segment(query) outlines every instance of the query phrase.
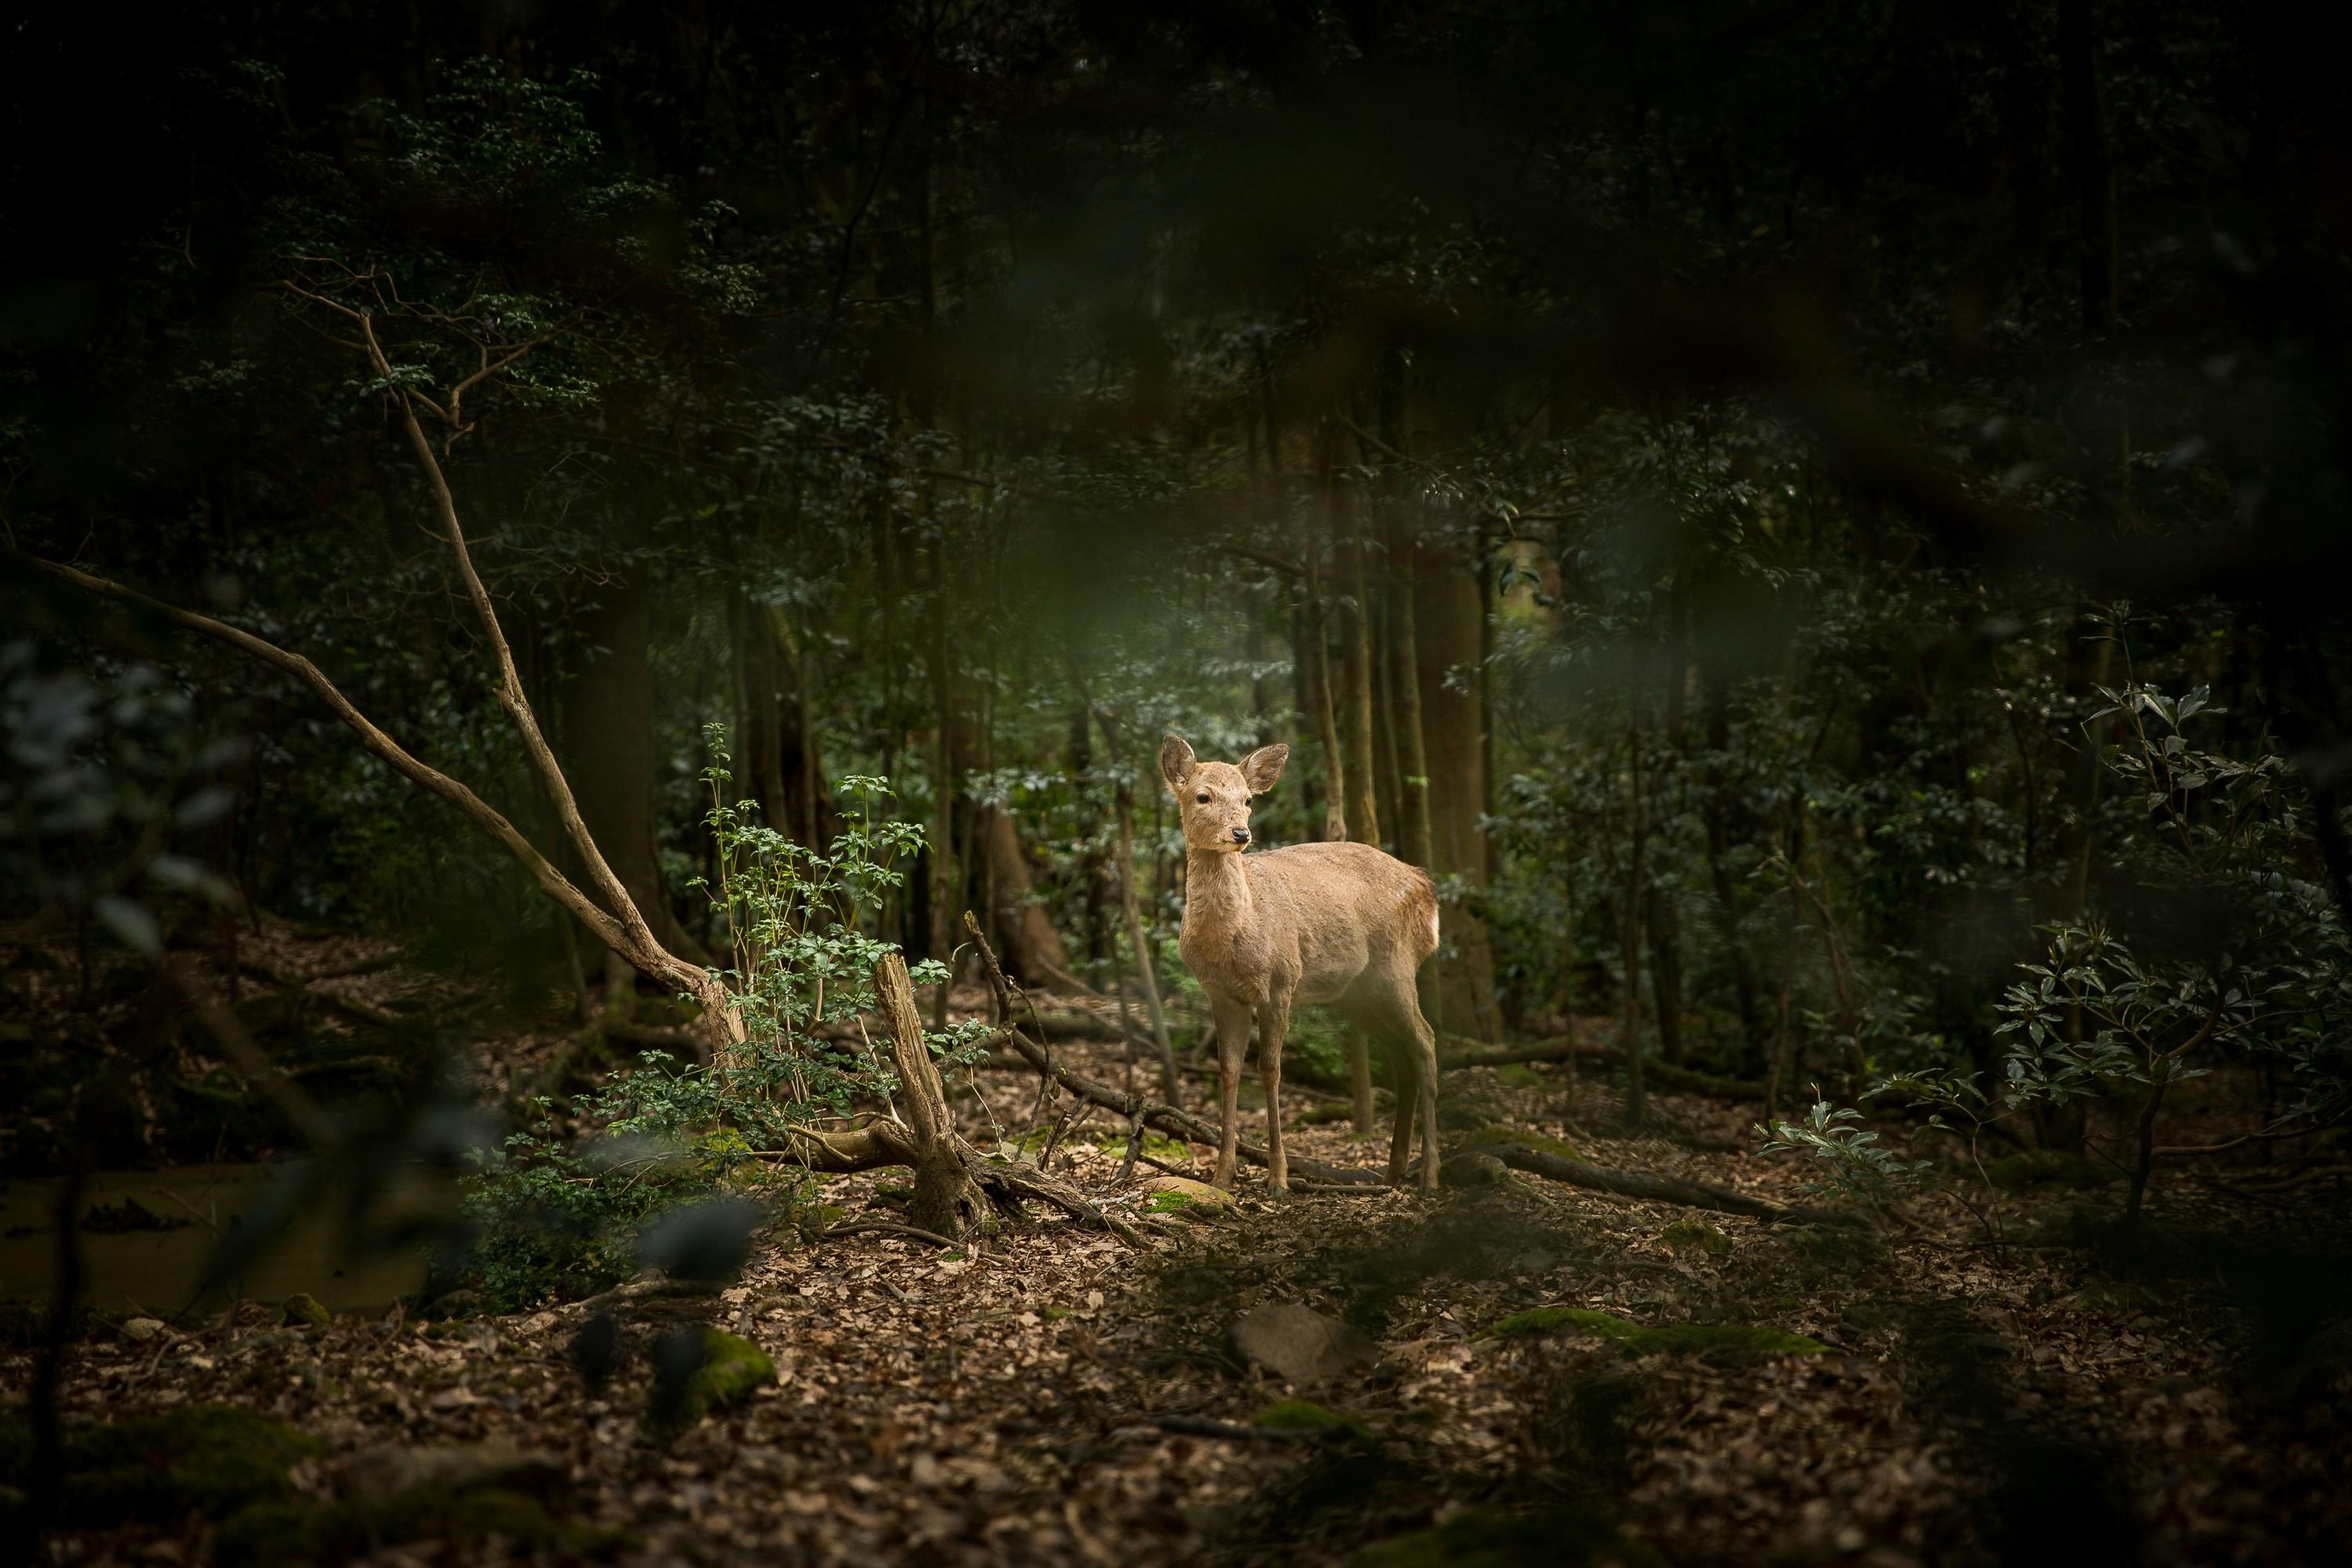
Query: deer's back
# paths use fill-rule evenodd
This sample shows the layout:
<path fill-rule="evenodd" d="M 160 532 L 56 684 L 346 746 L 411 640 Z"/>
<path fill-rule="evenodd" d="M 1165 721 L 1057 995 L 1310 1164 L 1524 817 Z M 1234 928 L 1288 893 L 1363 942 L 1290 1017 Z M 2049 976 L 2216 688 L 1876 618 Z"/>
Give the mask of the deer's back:
<path fill-rule="evenodd" d="M 1337 994 L 1374 962 L 1402 963 L 1410 973 L 1437 947 L 1435 896 L 1427 874 L 1369 845 L 1337 842 L 1303 844 L 1245 857 L 1255 910 L 1280 958 L 1295 961 L 1300 1001 L 1320 1001 Z"/>

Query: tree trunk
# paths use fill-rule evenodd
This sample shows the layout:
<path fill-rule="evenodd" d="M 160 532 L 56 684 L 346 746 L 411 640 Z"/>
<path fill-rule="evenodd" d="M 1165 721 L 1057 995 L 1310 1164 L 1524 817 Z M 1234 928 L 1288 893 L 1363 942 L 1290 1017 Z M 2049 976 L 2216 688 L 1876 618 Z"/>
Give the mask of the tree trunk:
<path fill-rule="evenodd" d="M 2097 73 L 2096 47 L 2090 0 L 2060 0 L 2059 16 L 2060 86 L 2065 165 L 2077 199 L 2080 324 L 2087 342 L 2110 340 L 2117 324 L 2118 258 L 2114 177 Z M 2084 734 L 2073 758 L 2055 847 L 2060 881 L 2045 917 L 2051 923 L 2070 924 L 2081 921 L 2087 900 L 2093 844 L 2091 823 L 2099 795 L 2103 771 L 2095 737 Z M 2092 605 L 2080 605 L 2068 630 L 2062 679 L 2070 712 L 2082 712 L 2096 701 L 2096 688 L 2107 681 L 2110 644 L 2104 624 Z M 2126 504 L 2129 461 L 2128 424 L 2119 409 L 2094 409 L 2113 417 L 2116 449 L 2109 457 L 2088 453 L 2087 523 L 2104 536 L 2113 537 Z M 2079 1152 L 2084 1141 L 2086 1107 L 2080 1101 L 2037 1114 L 2037 1130 L 2047 1145 Z M 2064 1024 L 2069 1038 L 2080 1038 L 2080 1016 L 2071 1010 Z"/>
<path fill-rule="evenodd" d="M 593 651 L 562 689 L 559 702 L 560 760 L 587 828 L 658 943 L 670 953 L 699 966 L 709 963 L 709 952 L 677 922 L 660 868 L 654 800 L 656 757 L 650 660 L 650 608 L 642 576 L 605 583 L 593 604 L 574 611 L 570 625 L 580 645 Z"/>
<path fill-rule="evenodd" d="M 763 608 L 739 594 L 732 600 L 737 663 L 739 719 L 734 746 L 738 767 L 738 794 L 758 805 L 762 821 L 774 831 L 790 834 L 792 819 L 784 793 L 779 707 L 784 687 Z"/>
<path fill-rule="evenodd" d="M 2140 1221 L 2145 1194 L 2152 1169 L 2157 1117 L 2168 1087 L 2168 1079 L 2159 1078 L 2151 1082 L 2137 1121 L 2135 1156 L 2129 1181 L 2125 1218 L 2127 1228 L 2136 1230 Z"/>
<path fill-rule="evenodd" d="M 1367 571 L 1367 608 L 1372 618 L 1372 653 L 1377 729 L 1380 732 L 1378 796 L 1380 817 L 1393 842 L 1402 845 L 1402 774 L 1394 657 L 1391 647 L 1392 616 L 1388 605 L 1392 595 L 1384 562 L 1380 571 Z"/>
<path fill-rule="evenodd" d="M 780 608 L 747 604 L 739 643 L 744 711 L 742 750 L 746 794 L 760 805 L 763 820 L 772 829 L 811 848 L 823 848 L 835 831 L 835 812 L 813 723 L 813 700 L 805 660 Z"/>
<path fill-rule="evenodd" d="M 1034 883 L 1012 815 L 992 804 L 977 803 L 973 837 L 981 847 L 997 902 L 992 916 L 1013 968 L 1024 984 L 1070 989 L 1079 988 L 1061 938 L 1034 895 Z"/>
<path fill-rule="evenodd" d="M 1117 789 L 1117 810 L 1119 838 L 1118 873 L 1120 898 L 1130 946 L 1146 1000 L 1150 1030 L 1160 1065 L 1163 1098 L 1174 1104 L 1180 1093 L 1176 1066 L 1150 952 L 1134 889 L 1131 790 L 1123 773 Z"/>
<path fill-rule="evenodd" d="M 950 658 L 945 551 L 943 542 L 933 543 L 930 552 L 931 596 L 929 648 L 935 724 L 933 768 L 934 800 L 929 852 L 929 919 L 930 957 L 947 963 L 953 950 L 950 920 L 955 899 L 954 833 L 958 761 L 955 755 L 951 668 Z M 933 1004 L 935 1026 L 944 1027 L 951 977 L 939 984 Z"/>
<path fill-rule="evenodd" d="M 821 849 L 832 840 L 836 816 L 823 762 L 822 742 L 814 719 L 814 671 L 811 651 L 795 637 L 781 609 L 771 607 L 767 613 L 772 637 L 782 654 L 783 672 L 791 683 L 793 700 L 782 709 L 779 749 L 783 797 L 791 832 L 808 847 Z"/>
<path fill-rule="evenodd" d="M 1732 793 L 1725 778 L 1724 761 L 1730 750 L 1727 674 L 1717 658 L 1702 658 L 1698 666 L 1705 710 L 1706 760 L 1702 782 L 1706 801 L 1705 818 L 1710 880 L 1721 938 L 1730 960 L 1736 1005 L 1748 1054 L 1761 1066 L 1770 1058 L 1771 1044 L 1763 1024 L 1754 960 L 1743 927 L 1739 901 L 1729 862 L 1730 847 L 1735 838 Z"/>
<path fill-rule="evenodd" d="M 981 1231 L 990 1217 L 990 1205 L 970 1165 L 967 1148 L 956 1134 L 944 1088 L 925 1039 L 914 993 L 903 957 L 893 951 L 876 962 L 875 977 L 879 1010 L 889 1032 L 906 1123 L 914 1146 L 914 1184 L 908 1206 L 908 1220 L 917 1226 L 959 1242 Z"/>
<path fill-rule="evenodd" d="M 1375 847 L 1381 843 L 1377 803 L 1371 637 L 1369 584 L 1353 489 L 1338 475 L 1338 427 L 1335 422 L 1328 430 L 1323 473 L 1327 515 L 1334 563 L 1345 597 L 1341 616 L 1341 688 L 1334 696 L 1345 759 L 1345 813 L 1350 838 Z"/>
<path fill-rule="evenodd" d="M 2117 310 L 2118 251 L 2115 184 L 2097 73 L 2096 41 L 2091 13 L 2093 0 L 2059 0 L 2059 35 L 2062 99 L 2067 172 L 2077 196 L 2079 294 L 2082 319 L 2086 332 L 2098 337 L 2114 328 Z"/>
<path fill-rule="evenodd" d="M 1303 654 L 1307 663 L 1307 695 L 1323 763 L 1324 812 L 1321 837 L 1329 842 L 1346 841 L 1350 837 L 1346 806 L 1347 766 L 1339 734 L 1327 635 L 1323 579 L 1319 564 L 1320 541 L 1309 539 L 1306 553 L 1306 578 L 1302 623 Z"/>
<path fill-rule="evenodd" d="M 1627 1066 L 1625 1118 L 1629 1125 L 1638 1125 L 1647 1114 L 1641 1030 L 1641 977 L 1643 893 L 1645 889 L 1647 822 L 1639 722 L 1637 718 L 1629 733 L 1630 807 L 1629 811 L 1630 862 L 1622 900 L 1622 961 L 1624 972 L 1620 1045 Z"/>
<path fill-rule="evenodd" d="M 1679 1067 L 1685 1061 L 1685 1048 L 1682 1033 L 1683 984 L 1679 919 L 1675 893 L 1664 880 L 1652 880 L 1647 896 L 1653 993 L 1662 1057 L 1669 1064 Z"/>
<path fill-rule="evenodd" d="M 1470 901 L 1446 909 L 1444 930 L 1459 956 L 1445 963 L 1440 986 L 1445 1016 L 1465 1032 L 1493 1039 L 1498 1027 L 1491 951 L 1480 909 L 1487 885 L 1486 843 L 1478 825 L 1486 798 L 1479 718 L 1482 708 L 1481 626 L 1485 613 L 1475 575 L 1458 560 L 1426 547 L 1416 552 L 1413 611 L 1417 684 L 1423 720 L 1432 845 L 1426 867 L 1440 879 L 1461 877 Z"/>

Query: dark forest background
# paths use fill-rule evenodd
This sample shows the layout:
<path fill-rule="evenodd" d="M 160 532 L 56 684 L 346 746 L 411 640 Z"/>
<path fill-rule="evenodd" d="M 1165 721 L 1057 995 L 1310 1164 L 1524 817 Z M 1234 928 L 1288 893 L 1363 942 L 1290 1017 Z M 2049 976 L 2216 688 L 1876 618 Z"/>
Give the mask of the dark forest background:
<path fill-rule="evenodd" d="M 1168 938 L 1178 861 L 1148 756 L 1164 729 L 1214 756 L 1286 738 L 1301 762 L 1265 809 L 1276 843 L 1345 832 L 1433 868 L 1448 900 L 1445 1028 L 1495 1039 L 1580 1012 L 1620 1012 L 1664 1058 L 1727 1071 L 1998 1067 L 1996 1003 L 2054 925 L 2095 931 L 2138 960 L 2228 973 L 2338 961 L 2352 872 L 2344 847 L 2344 91 L 2279 10 L 2256 5 L 1089 6 L 183 6 L 116 50 L 102 13 L 25 18 L 10 47 L 5 498 L 10 543 L 247 623 L 322 664 L 379 723 L 546 832 L 380 377 L 289 289 L 373 289 L 400 374 L 444 387 L 531 342 L 436 433 L 524 672 L 601 841 L 666 942 L 707 955 L 706 725 L 728 725 L 734 793 L 796 840 L 827 839 L 842 777 L 885 774 L 934 845 L 883 918 L 913 954 L 945 953 L 962 907 L 989 909 L 1018 973 L 1103 981 L 1119 948 L 1117 817 L 1131 796 L 1144 921 Z M 20 913 L 142 908 L 192 942 L 233 905 L 437 940 L 539 992 L 595 964 L 517 873 L 279 677 L 19 577 L 10 667 L 9 895 Z M 2304 1071 L 2311 1045 L 2268 1026 L 2212 1041 Z"/>
<path fill-rule="evenodd" d="M 980 983 L 965 910 L 1029 987 L 1112 999 L 1189 1061 L 1206 1016 L 1175 950 L 1183 851 L 1152 757 L 1170 731 L 1212 759 L 1287 741 L 1292 766 L 1256 815 L 1259 839 L 1376 842 L 1437 877 L 1447 933 L 1433 998 L 1449 1050 L 1547 1040 L 1616 1061 L 1633 1121 L 1655 1088 L 1747 1095 L 1774 1143 L 1866 1204 L 1942 1179 L 1864 1128 L 1981 1127 L 1973 1152 L 2104 1161 L 2133 1220 L 2167 1193 L 2175 1089 L 2211 1074 L 2242 1105 L 2248 1156 L 2336 1160 L 2352 1093 L 2348 445 L 2352 417 L 2352 88 L 2296 8 L 2273 3 L 1823 0 L 1420 4 L 415 4 L 48 7 L 6 25 L 0 304 L 0 920 L 65 957 L 7 995 L 130 995 L 110 963 L 236 964 L 265 918 L 398 942 L 475 1000 L 433 1037 L 617 1022 L 682 1050 L 674 975 L 631 969 L 448 805 L 384 766 L 285 671 L 171 624 L 155 602 L 221 619 L 315 662 L 373 721 L 505 814 L 564 873 L 590 886 L 498 698 L 499 670 L 439 521 L 436 467 L 580 812 L 662 949 L 692 965 L 751 967 L 717 885 L 753 826 L 819 858 L 869 852 L 877 821 L 920 826 L 850 928 Z M 20 1173 L 276 1147 L 285 1110 L 225 1114 L 173 1002 L 79 1031 L 11 1025 L 0 1161 Z M 1309 1018 L 1293 1059 L 1344 1088 L 1344 1043 Z M 37 564 L 62 562 L 150 598 L 94 594 Z"/>

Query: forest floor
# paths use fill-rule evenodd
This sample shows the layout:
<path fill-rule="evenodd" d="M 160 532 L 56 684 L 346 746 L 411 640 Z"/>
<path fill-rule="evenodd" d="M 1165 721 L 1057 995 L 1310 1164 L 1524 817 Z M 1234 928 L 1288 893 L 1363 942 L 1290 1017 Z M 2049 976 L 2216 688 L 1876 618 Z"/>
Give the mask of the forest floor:
<path fill-rule="evenodd" d="M 2277 1197 L 2169 1173 L 2148 1236 L 2128 1255 L 2105 1244 L 2115 1194 L 1990 1194 L 2000 1244 L 1954 1202 L 1920 1199 L 1898 1224 L 1780 1225 L 1559 1185 L 1522 1173 L 1427 1199 L 1404 1193 L 1268 1198 L 1250 1171 L 1235 1204 L 1181 1203 L 1119 1181 L 1126 1129 L 1106 1116 L 1068 1127 L 1050 1166 L 1136 1224 L 1140 1246 L 1051 1217 L 952 1250 L 886 1232 L 811 1242 L 789 1223 L 763 1228 L 740 1281 L 714 1295 L 628 1300 L 621 1374 L 593 1390 L 574 1367 L 588 1306 L 420 1322 L 397 1310 L 299 1324 L 262 1303 L 170 1326 L 100 1322 L 70 1349 L 61 1400 L 69 1423 L 179 1423 L 244 1468 L 247 1488 L 132 1476 L 105 1520 L 53 1542 L 55 1561 L 169 1563 L 313 1555 L 390 1563 L 535 1559 L 982 1563 L 1590 1563 L 2313 1562 L 2339 1560 L 2352 1534 L 2352 1325 L 2343 1315 L 2352 1262 L 2325 1191 Z M 1620 1105 L 1606 1085 L 1528 1068 L 1449 1072 L 1445 1098 L 1491 1123 L 1562 1140 L 1597 1165 L 1689 1178 L 1783 1203 L 1805 1203 L 1801 1167 L 1745 1153 L 1756 1107 L 1667 1094 L 1641 1136 L 1620 1135 Z M 775 1379 L 697 1421 L 663 1428 L 647 1419 L 650 1345 L 664 1329 L 700 1321 L 744 1337 L 773 1358 Z M 1026 1075 L 982 1070 L 958 1102 L 969 1133 L 985 1142 L 1055 1122 L 1070 1105 Z M 1284 1379 L 1236 1345 L 1235 1321 L 1265 1307 L 1304 1307 L 1336 1321 Z M 892 1171 L 827 1180 L 823 1198 L 849 1219 L 897 1217 Z M 1341 1165 L 1377 1165 L 1385 1148 L 1331 1123 L 1295 1131 L 1292 1151 Z M 1116 1046 L 1060 1047 L 1098 1077 L 1126 1072 Z M 0 1352 L 0 1389 L 20 1405 L 35 1358 Z M 392 1486 L 407 1510 L 352 1515 L 351 1500 Z M 1154 1157 L 1206 1174 L 1208 1151 L 1153 1144 Z M 1627 1336 L 1627 1326 L 1714 1325 L 1735 1332 Z M 221 1405 L 286 1425 L 224 1427 Z"/>

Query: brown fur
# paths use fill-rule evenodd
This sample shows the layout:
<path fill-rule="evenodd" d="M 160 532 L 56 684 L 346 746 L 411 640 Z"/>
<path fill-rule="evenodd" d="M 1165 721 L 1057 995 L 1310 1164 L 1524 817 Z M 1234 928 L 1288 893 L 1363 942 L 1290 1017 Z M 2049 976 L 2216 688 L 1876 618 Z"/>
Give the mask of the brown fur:
<path fill-rule="evenodd" d="M 1370 846 L 1339 841 L 1248 853 L 1249 799 L 1272 788 L 1288 757 L 1286 745 L 1263 747 L 1238 764 L 1197 762 L 1188 743 L 1170 735 L 1161 747 L 1160 770 L 1182 813 L 1188 878 L 1180 951 L 1212 1001 L 1222 1065 L 1222 1139 L 1213 1180 L 1230 1187 L 1235 1173 L 1238 1079 L 1255 1021 L 1267 1106 L 1270 1189 L 1287 1188 L 1279 1096 L 1280 1058 L 1295 1003 L 1329 1003 L 1390 1054 L 1397 1107 L 1390 1165 L 1391 1182 L 1403 1182 L 1416 1110 L 1423 1128 L 1423 1190 L 1436 1184 L 1435 1036 L 1417 1005 L 1416 972 L 1438 946 L 1436 897 L 1428 874 Z"/>

